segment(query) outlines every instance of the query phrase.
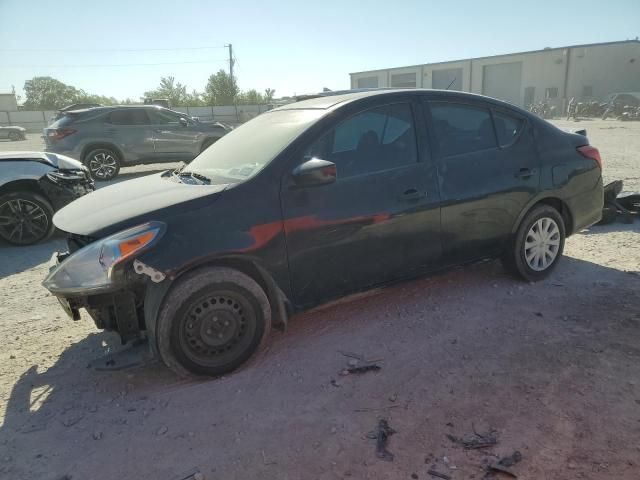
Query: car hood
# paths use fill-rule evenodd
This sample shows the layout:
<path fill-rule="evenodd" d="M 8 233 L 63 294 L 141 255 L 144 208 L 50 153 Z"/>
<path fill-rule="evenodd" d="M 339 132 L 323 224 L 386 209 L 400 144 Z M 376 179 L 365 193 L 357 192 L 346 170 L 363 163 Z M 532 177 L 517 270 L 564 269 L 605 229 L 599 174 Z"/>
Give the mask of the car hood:
<path fill-rule="evenodd" d="M 17 151 L 15 152 L 0 152 L 0 160 L 21 161 L 35 161 L 49 165 L 52 167 L 57 169 L 70 170 L 86 169 L 81 162 L 66 156 L 58 154 L 46 152 Z"/>
<path fill-rule="evenodd" d="M 193 185 L 176 182 L 171 179 L 168 172 L 164 172 L 118 183 L 107 187 L 101 188 L 87 195 L 81 197 L 60 210 L 54 216 L 53 221 L 56 227 L 63 231 L 79 235 L 91 236 L 97 232 L 103 232 L 112 227 L 165 208 L 172 207 L 181 203 L 216 194 L 224 190 L 229 185 Z"/>

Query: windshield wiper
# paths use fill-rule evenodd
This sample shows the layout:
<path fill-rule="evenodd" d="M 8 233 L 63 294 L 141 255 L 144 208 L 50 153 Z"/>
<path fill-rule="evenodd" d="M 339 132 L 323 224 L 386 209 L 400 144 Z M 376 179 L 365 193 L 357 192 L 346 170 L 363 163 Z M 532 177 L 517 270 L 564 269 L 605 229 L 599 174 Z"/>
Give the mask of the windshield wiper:
<path fill-rule="evenodd" d="M 185 178 L 183 177 L 194 179 L 204 184 L 211 184 L 211 180 L 207 177 L 203 175 L 194 172 L 186 171 L 177 171 L 173 174 L 181 179 Z M 186 182 L 184 183 L 188 183 L 190 182 Z"/>

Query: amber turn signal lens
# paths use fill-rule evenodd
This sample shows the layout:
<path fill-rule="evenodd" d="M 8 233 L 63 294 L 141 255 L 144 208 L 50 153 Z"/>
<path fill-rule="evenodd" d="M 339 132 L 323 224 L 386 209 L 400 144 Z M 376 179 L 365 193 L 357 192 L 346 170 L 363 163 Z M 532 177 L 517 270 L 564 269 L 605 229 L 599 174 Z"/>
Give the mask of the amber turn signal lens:
<path fill-rule="evenodd" d="M 122 242 L 118 246 L 118 248 L 121 258 L 125 257 L 134 252 L 148 243 L 153 240 L 156 232 L 148 231 L 137 236 Z"/>

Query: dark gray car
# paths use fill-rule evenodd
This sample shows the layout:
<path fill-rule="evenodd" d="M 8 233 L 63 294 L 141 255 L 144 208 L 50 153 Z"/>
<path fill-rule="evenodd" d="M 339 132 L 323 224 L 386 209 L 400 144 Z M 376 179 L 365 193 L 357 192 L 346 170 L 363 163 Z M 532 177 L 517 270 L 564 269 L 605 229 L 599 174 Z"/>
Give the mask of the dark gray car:
<path fill-rule="evenodd" d="M 178 112 L 157 106 L 111 106 L 65 112 L 64 116 L 43 130 L 47 151 L 67 155 L 83 162 L 96 180 L 111 180 L 117 175 L 121 166 L 134 164 L 177 161 L 190 161 L 230 130 L 228 126 L 218 123 L 203 123 Z"/>

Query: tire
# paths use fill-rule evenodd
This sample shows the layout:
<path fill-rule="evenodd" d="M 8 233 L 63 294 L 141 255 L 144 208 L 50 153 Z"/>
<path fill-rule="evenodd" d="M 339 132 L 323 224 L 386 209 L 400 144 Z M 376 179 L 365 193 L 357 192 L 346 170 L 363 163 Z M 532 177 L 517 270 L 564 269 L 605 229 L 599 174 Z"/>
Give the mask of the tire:
<path fill-rule="evenodd" d="M 8 138 L 12 141 L 18 141 L 22 139 L 22 138 L 21 134 L 17 132 L 11 131 L 10 133 L 9 131 Z"/>
<path fill-rule="evenodd" d="M 99 148 L 89 151 L 84 157 L 83 162 L 89 170 L 92 178 L 97 181 L 106 181 L 114 179 L 118 174 L 120 170 L 121 160 L 120 155 L 112 149 L 104 148 Z"/>
<path fill-rule="evenodd" d="M 159 312 L 155 333 L 155 339 L 161 359 L 169 368 L 182 377 L 213 377 L 226 374 L 240 367 L 265 345 L 271 329 L 271 310 L 266 294 L 258 284 L 248 276 L 234 269 L 218 267 L 202 268 L 188 275 L 170 290 L 164 300 Z"/>
<path fill-rule="evenodd" d="M 40 195 L 29 191 L 11 192 L 0 197 L 0 237 L 11 244 L 24 246 L 39 243 L 49 238 L 55 230 L 52 219 L 54 211 L 48 200 Z"/>
<path fill-rule="evenodd" d="M 204 152 L 208 147 L 215 143 L 218 139 L 219 138 L 212 138 L 205 140 L 203 143 L 200 153 Z"/>
<path fill-rule="evenodd" d="M 564 220 L 556 209 L 547 205 L 541 205 L 534 208 L 526 215 L 509 245 L 503 257 L 503 263 L 508 270 L 525 280 L 532 282 L 544 279 L 553 271 L 562 255 L 566 236 Z M 542 230 L 546 232 L 537 246 L 536 231 Z M 536 254 L 538 248 L 542 248 L 545 253 L 541 255 Z"/>

